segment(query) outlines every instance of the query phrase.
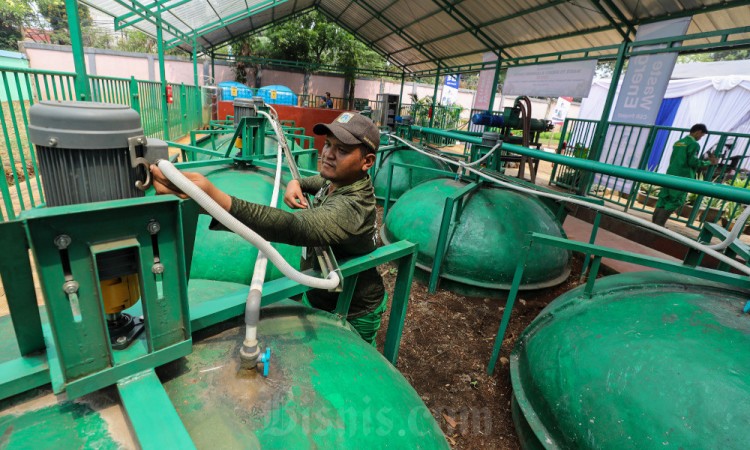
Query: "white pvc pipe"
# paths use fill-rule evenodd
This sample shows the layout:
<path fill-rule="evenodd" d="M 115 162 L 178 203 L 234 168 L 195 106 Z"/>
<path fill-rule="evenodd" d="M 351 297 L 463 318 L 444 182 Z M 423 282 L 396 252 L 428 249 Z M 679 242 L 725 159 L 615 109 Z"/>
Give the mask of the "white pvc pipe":
<path fill-rule="evenodd" d="M 292 267 L 271 244 L 230 214 L 219 205 L 205 192 L 190 181 L 167 160 L 160 160 L 157 165 L 167 178 L 179 189 L 194 200 L 208 213 L 229 229 L 242 237 L 256 247 L 286 276 L 297 283 L 316 289 L 332 290 L 339 285 L 339 276 L 334 272 L 330 272 L 327 278 L 323 279 L 303 274 Z"/>
<path fill-rule="evenodd" d="M 577 199 L 531 189 L 520 186 L 489 176 L 478 170 L 464 166 L 469 171 L 481 177 L 511 189 L 529 194 L 550 198 L 556 200 L 575 204 L 599 211 L 634 223 L 665 235 L 677 241 L 707 254 L 720 261 L 725 263 L 747 275 L 750 275 L 750 268 L 708 246 L 695 241 L 680 234 L 635 216 L 600 205 L 593 204 Z M 392 137 L 418 152 L 430 157 L 438 159 L 450 164 L 462 166 L 451 159 L 435 155 L 418 148 L 411 143 L 391 133 Z"/>
<path fill-rule="evenodd" d="M 246 326 L 246 335 L 244 345 L 250 347 L 257 346 L 257 325 L 259 317 L 260 303 L 265 278 L 268 259 L 264 253 L 259 251 L 255 264 L 249 292 L 246 302 L 246 312 L 245 316 Z M 282 153 L 283 151 L 280 143 L 277 147 L 277 163 L 271 200 L 269 206 L 273 208 L 277 207 L 281 181 Z"/>

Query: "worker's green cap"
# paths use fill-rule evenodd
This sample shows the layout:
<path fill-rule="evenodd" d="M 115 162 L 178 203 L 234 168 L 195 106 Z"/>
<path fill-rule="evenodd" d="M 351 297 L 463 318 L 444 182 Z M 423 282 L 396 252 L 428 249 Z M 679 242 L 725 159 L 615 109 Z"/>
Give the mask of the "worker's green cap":
<path fill-rule="evenodd" d="M 337 117 L 332 123 L 328 124 L 318 123 L 313 128 L 313 132 L 318 135 L 326 135 L 330 134 L 334 136 L 344 144 L 349 145 L 364 145 L 370 152 L 376 152 L 378 148 L 380 138 L 378 129 L 372 120 L 360 114 L 351 112 L 344 112 Z"/>

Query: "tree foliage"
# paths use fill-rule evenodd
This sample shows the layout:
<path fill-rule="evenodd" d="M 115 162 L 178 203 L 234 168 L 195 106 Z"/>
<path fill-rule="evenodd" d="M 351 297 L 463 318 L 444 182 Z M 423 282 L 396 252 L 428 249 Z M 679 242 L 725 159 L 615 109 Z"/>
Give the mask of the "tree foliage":
<path fill-rule="evenodd" d="M 49 36 L 50 43 L 66 45 L 71 44 L 67 13 L 64 0 L 4 0 L 0 5 L 0 48 L 17 50 L 17 41 L 23 40 L 23 28 L 31 29 Z M 94 26 L 88 6 L 79 4 L 78 9 L 84 46 L 90 47 L 107 48 L 111 47 L 112 39 L 108 31 Z"/>
<path fill-rule="evenodd" d="M 334 65 L 341 69 L 347 82 L 349 93 L 353 93 L 357 68 L 385 70 L 388 66 L 383 58 L 349 33 L 330 21 L 316 10 L 273 26 L 264 31 L 232 44 L 232 52 L 238 58 L 233 68 L 237 81 L 243 82 L 251 81 L 259 87 L 262 66 L 248 63 L 241 58 L 249 56 L 261 58 L 301 62 L 308 65 L 304 70 L 307 81 L 316 64 Z"/>
<path fill-rule="evenodd" d="M 116 50 L 131 52 L 156 54 L 158 51 L 156 40 L 150 36 L 136 29 L 130 29 L 123 32 L 123 36 L 117 43 L 115 47 Z M 176 48 L 163 51 L 165 55 L 178 55 L 185 56 L 185 52 Z"/>
<path fill-rule="evenodd" d="M 51 29 L 50 40 L 52 44 L 70 45 L 71 41 L 68 24 L 68 18 L 64 0 L 35 0 L 38 12 L 39 12 Z M 79 3 L 78 8 L 80 23 L 84 37 L 84 44 L 86 46 L 84 30 L 92 27 L 93 23 L 88 7 Z"/>
<path fill-rule="evenodd" d="M 34 13 L 28 0 L 4 0 L 0 6 L 0 49 L 18 51 L 17 42 L 22 40 L 22 27 Z"/>

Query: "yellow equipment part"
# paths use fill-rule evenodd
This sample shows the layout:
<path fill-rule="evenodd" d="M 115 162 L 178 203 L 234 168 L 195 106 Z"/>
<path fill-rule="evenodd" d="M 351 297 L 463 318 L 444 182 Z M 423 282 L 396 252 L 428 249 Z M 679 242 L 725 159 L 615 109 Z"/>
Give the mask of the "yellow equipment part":
<path fill-rule="evenodd" d="M 242 147 L 242 137 L 237 137 L 235 141 L 235 147 L 241 149 Z"/>
<path fill-rule="evenodd" d="M 101 290 L 103 297 L 104 308 L 106 314 L 113 314 L 118 313 L 130 307 L 137 302 L 140 298 L 139 279 L 137 273 L 129 275 L 100 281 Z"/>

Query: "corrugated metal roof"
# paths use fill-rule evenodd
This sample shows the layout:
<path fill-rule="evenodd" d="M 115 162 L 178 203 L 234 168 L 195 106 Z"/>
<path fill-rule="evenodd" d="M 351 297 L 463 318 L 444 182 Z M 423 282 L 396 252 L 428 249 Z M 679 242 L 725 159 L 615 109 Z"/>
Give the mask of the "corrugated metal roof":
<path fill-rule="evenodd" d="M 481 63 L 484 52 L 496 52 L 503 58 L 525 58 L 543 54 L 616 45 L 627 39 L 633 39 L 639 24 L 689 15 L 694 17 L 688 33 L 711 32 L 747 26 L 750 21 L 750 1 L 726 0 L 544 0 L 489 1 L 485 0 L 189 0 L 171 0 L 163 3 L 164 40 L 192 51 L 192 38 L 196 38 L 199 46 L 208 48 L 219 45 L 312 8 L 317 8 L 397 65 L 411 72 L 437 68 Z M 128 13 L 129 0 L 81 0 L 85 3 L 114 17 L 122 16 Z M 151 35 L 157 33 L 153 19 L 139 21 L 134 26 Z"/>

